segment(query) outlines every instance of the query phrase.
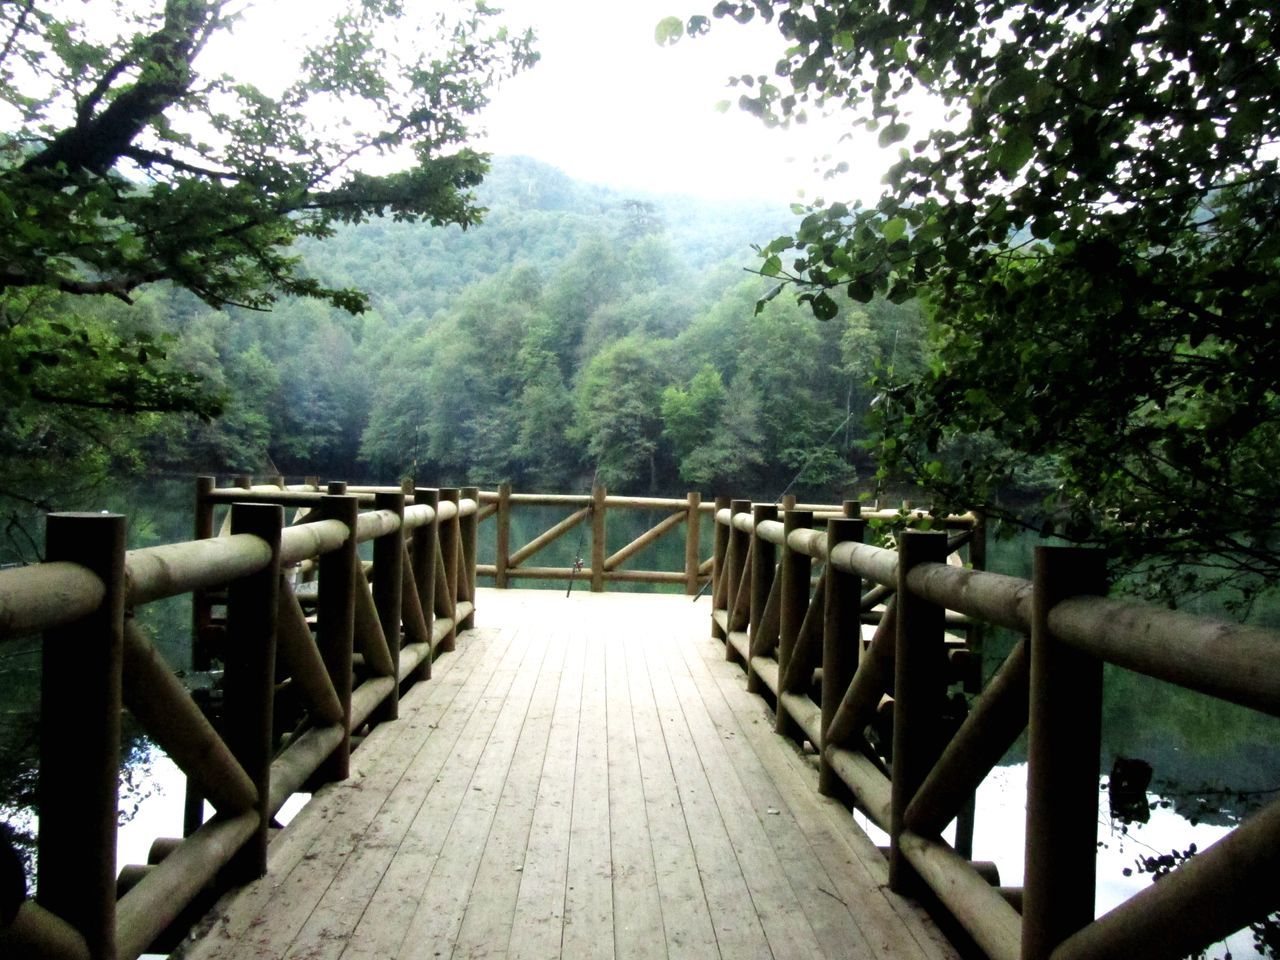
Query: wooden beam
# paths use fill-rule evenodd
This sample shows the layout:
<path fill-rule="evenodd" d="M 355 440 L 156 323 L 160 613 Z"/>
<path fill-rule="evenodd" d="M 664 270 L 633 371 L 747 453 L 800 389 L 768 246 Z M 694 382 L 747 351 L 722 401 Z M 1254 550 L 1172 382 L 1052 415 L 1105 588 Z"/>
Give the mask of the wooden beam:
<path fill-rule="evenodd" d="M 702 573 L 700 558 L 701 514 L 701 493 L 692 491 L 687 493 L 686 535 L 685 550 L 685 570 L 686 576 L 685 593 L 689 596 L 697 596 L 700 591 L 700 577 Z"/>
<path fill-rule="evenodd" d="M 123 702 L 151 737 L 194 783 L 202 796 L 208 799 L 221 814 L 238 814 L 256 807 L 258 796 L 254 783 L 177 678 L 134 621 L 125 622 L 123 649 Z"/>
<path fill-rule="evenodd" d="M 1073 548 L 1038 548 L 1035 553 L 1035 587 L 1031 627 L 1026 850 L 1025 855 L 1022 960 L 1047 960 L 1061 942 L 1093 921 L 1096 875 L 1099 755 L 1101 742 L 1102 662 L 1061 642 L 1049 629 L 1049 610 L 1067 597 L 1105 591 L 1105 559 L 1101 553 Z"/>
<path fill-rule="evenodd" d="M 897 627 L 894 682 L 894 723 L 893 730 L 890 886 L 895 892 L 907 895 L 916 892 L 916 878 L 898 842 L 905 827 L 905 810 L 943 749 L 941 722 L 947 687 L 943 607 L 911 593 L 907 587 L 909 573 L 915 565 L 946 559 L 946 535 L 941 533 L 906 530 L 899 537 Z"/>
<path fill-rule="evenodd" d="M 858 672 L 863 658 L 860 620 L 858 616 L 862 587 L 862 579 L 855 574 L 838 570 L 828 563 L 823 570 L 828 583 L 824 596 L 821 659 L 823 672 L 821 685 L 822 733 L 819 775 L 819 790 L 826 795 L 836 795 L 838 786 L 837 779 L 827 759 L 825 745 L 842 743 L 831 734 L 838 711 Z M 825 540 L 832 546 L 845 542 L 861 542 L 865 537 L 866 521 L 852 517 L 828 519 Z M 861 726 L 855 731 L 861 741 Z M 847 735 L 842 739 L 846 742 L 851 738 Z"/>
<path fill-rule="evenodd" d="M 286 663 L 293 678 L 303 692 L 309 708 L 320 722 L 327 724 L 341 724 L 344 718 L 344 711 L 319 650 L 313 638 L 305 615 L 286 578 L 281 577 L 278 599 L 278 628 L 277 639 L 280 658 Z"/>
<path fill-rule="evenodd" d="M 358 591 L 366 591 L 354 533 L 359 509 L 357 498 L 343 494 L 329 494 L 322 499 L 319 510 L 323 518 L 343 523 L 351 532 L 339 549 L 323 555 L 319 561 L 319 591 L 317 611 L 317 644 L 342 708 L 342 727 L 349 732 L 352 705 L 353 669 L 352 664 Z M 342 781 L 349 775 L 350 739 L 346 734 L 317 773 L 317 779 L 323 782 Z"/>
<path fill-rule="evenodd" d="M 95 959 L 114 957 L 117 797 L 120 751 L 124 630 L 126 519 L 118 514 L 50 514 L 46 521 L 46 556 L 53 562 L 79 564 L 99 580 L 103 588 L 101 605 L 77 620 L 44 632 L 42 651 L 40 737 L 38 864 L 38 903 L 66 921 L 82 935 Z"/>
<path fill-rule="evenodd" d="M 925 836 L 936 836 L 956 817 L 990 770 L 999 762 L 1027 726 L 1029 685 L 1029 663 L 1026 640 L 1020 640 L 986 688 L 909 805 L 905 815 L 906 828 Z"/>
<path fill-rule="evenodd" d="M 666 534 L 686 520 L 686 515 L 683 511 L 670 515 L 610 556 L 605 559 L 604 567 L 607 572 L 613 570 L 628 559 Z"/>
<path fill-rule="evenodd" d="M 230 882 L 248 882 L 266 872 L 269 817 L 267 805 L 270 790 L 278 600 L 280 535 L 283 524 L 283 508 L 276 504 L 233 504 L 231 535 L 246 533 L 262 538 L 270 548 L 273 561 L 262 570 L 232 582 L 228 588 L 224 686 L 224 739 L 258 789 L 257 824 L 254 835 L 227 866 Z"/>
<path fill-rule="evenodd" d="M 519 567 L 528 559 L 559 538 L 585 520 L 591 515 L 591 509 L 583 508 L 571 514 L 511 554 L 506 566 L 507 573 Z"/>

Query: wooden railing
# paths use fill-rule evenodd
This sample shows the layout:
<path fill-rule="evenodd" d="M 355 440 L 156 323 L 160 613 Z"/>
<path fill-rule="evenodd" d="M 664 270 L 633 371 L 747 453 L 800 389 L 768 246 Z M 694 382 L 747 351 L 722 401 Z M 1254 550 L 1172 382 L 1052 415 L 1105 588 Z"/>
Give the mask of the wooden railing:
<path fill-rule="evenodd" d="M 594 592 L 603 592 L 606 583 L 664 583 L 681 585 L 691 597 L 710 579 L 712 557 L 701 558 L 700 516 L 714 512 L 713 504 L 702 504 L 700 493 L 692 492 L 682 499 L 610 496 L 603 486 L 595 486 L 591 495 L 514 494 L 507 483 L 494 492 L 480 492 L 480 520 L 495 518 L 495 564 L 480 564 L 478 574 L 493 577 L 496 587 L 507 588 L 514 579 L 530 579 L 569 582 L 579 579 Z M 683 526 L 685 539 L 684 562 L 680 570 L 650 570 L 622 569 L 627 562 L 649 546 Z M 523 507 L 556 507 L 570 510 L 564 518 L 513 551 L 510 542 L 512 512 Z M 608 511 L 646 511 L 666 514 L 657 524 L 611 553 L 607 544 Z M 565 567 L 531 566 L 526 562 L 571 531 L 589 526 L 589 537 L 581 537 L 589 553 L 580 559 L 582 566 Z"/>
<path fill-rule="evenodd" d="M 1088 960 L 1092 958 L 1183 957 L 1212 944 L 1280 906 L 1280 801 L 1273 802 L 1180 868 L 1095 921 L 1094 914 L 1103 663 L 1110 663 L 1280 717 L 1280 634 L 1103 597 L 1105 569 L 1099 553 L 1070 548 L 1039 548 L 1031 582 L 947 563 L 948 554 L 963 544 L 976 518 L 951 518 L 952 533 L 901 530 L 895 551 L 865 544 L 866 520 L 853 516 L 830 518 L 819 531 L 812 510 L 786 510 L 779 522 L 775 506 L 719 501 L 713 570 L 713 635 L 726 641 L 726 656 L 744 663 L 751 686 L 775 701 L 778 730 L 805 738 L 820 752 L 819 788 L 830 794 L 844 794 L 889 835 L 889 882 L 897 892 L 936 898 L 992 960 Z M 1024 887 L 1004 890 L 990 882 L 990 870 L 942 839 L 942 832 L 1022 732 L 1030 728 Z M 947 695 L 966 644 L 947 630 L 985 623 L 1024 634 L 958 726 L 947 724 Z M 891 742 L 874 749 L 868 731 L 891 702 Z M 863 640 L 862 620 L 877 622 L 873 636 Z M 823 565 L 816 588 L 809 589 L 812 565 Z"/>
<path fill-rule="evenodd" d="M 293 793 L 346 777 L 353 732 L 395 716 L 401 687 L 430 677 L 433 657 L 452 648 L 455 634 L 473 620 L 476 491 L 374 489 L 271 485 L 219 489 L 205 477 L 197 491 L 197 539 L 126 552 L 126 518 L 108 514 L 53 514 L 47 520 L 46 563 L 0 573 L 0 638 L 43 633 L 37 901 L 7 895 L 0 907 L 0 956 L 131 959 L 159 943 L 188 906 L 224 886 L 263 874 L 271 819 Z M 187 775 L 189 795 L 185 838 L 157 840 L 148 865 L 115 870 L 122 705 Z M 198 659 L 223 662 L 223 708 L 212 723 L 136 624 L 132 613 L 144 604 L 186 593 L 193 593 Z M 358 544 L 372 543 L 371 575 L 359 559 Z M 292 524 L 284 524 L 285 506 L 300 508 Z M 213 533 L 221 509 L 227 510 L 220 536 Z M 216 813 L 204 822 L 203 799 Z"/>

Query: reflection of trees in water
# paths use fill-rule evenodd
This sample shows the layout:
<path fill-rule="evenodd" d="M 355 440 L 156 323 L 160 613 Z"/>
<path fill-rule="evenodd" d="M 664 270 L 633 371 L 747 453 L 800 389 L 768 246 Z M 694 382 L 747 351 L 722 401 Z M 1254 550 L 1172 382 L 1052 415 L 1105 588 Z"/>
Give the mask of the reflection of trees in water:
<path fill-rule="evenodd" d="M 0 643 L 0 830 L 10 837 L 24 859 L 29 877 L 34 878 L 34 868 L 41 689 L 41 638 L 27 637 Z M 107 508 L 130 516 L 129 545 L 130 549 L 189 538 L 191 483 L 190 479 L 161 479 L 110 492 L 104 499 L 76 506 L 95 509 Z M 181 675 L 189 669 L 190 597 L 182 596 L 146 605 L 136 611 L 137 622 L 165 658 Z M 154 792 L 149 761 L 151 746 L 127 712 L 123 716 L 120 785 L 120 823 L 127 823 L 134 817 L 142 800 Z"/>

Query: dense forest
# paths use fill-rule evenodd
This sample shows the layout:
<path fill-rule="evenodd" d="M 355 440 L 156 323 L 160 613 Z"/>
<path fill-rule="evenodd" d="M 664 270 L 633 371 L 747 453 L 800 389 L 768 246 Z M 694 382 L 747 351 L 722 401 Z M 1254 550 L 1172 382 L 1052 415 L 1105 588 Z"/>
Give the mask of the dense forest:
<path fill-rule="evenodd" d="M 334 238 L 300 245 L 307 271 L 327 285 L 357 287 L 371 293 L 371 308 L 356 317 L 315 300 L 282 299 L 271 311 L 210 307 L 185 291 L 157 284 L 140 293 L 132 307 L 106 297 L 69 304 L 93 336 L 150 349 L 150 363 L 190 373 L 191 389 L 204 393 L 209 415 L 146 414 L 125 417 L 78 404 L 40 402 L 39 393 L 3 413 L 3 488 L 13 496 L 65 507 L 97 476 L 130 470 L 301 475 L 513 484 L 529 489 L 580 489 L 596 478 L 618 492 L 738 490 L 771 495 L 798 475 L 798 489 L 834 490 L 870 473 L 857 445 L 872 396 L 867 379 L 880 367 L 911 371 L 921 363 L 925 325 L 916 305 L 845 303 L 838 319 L 820 324 L 788 295 L 755 309 L 768 285 L 750 270 L 760 262 L 750 244 L 789 229 L 796 216 L 786 209 L 667 196 L 631 196 L 573 181 L 554 169 L 524 158 L 498 158 L 480 191 L 486 220 L 471 229 L 376 221 L 342 227 Z M 85 375 L 71 359 L 33 373 L 63 381 Z"/>

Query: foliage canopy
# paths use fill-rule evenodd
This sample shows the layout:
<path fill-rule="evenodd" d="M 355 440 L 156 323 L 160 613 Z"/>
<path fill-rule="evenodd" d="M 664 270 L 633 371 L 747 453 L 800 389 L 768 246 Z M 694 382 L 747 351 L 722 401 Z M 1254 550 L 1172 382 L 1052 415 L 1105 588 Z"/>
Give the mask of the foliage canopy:
<path fill-rule="evenodd" d="M 488 84 L 533 62 L 530 41 L 487 24 L 493 12 L 480 1 L 455 16 L 411 17 L 401 0 L 364 0 L 344 5 L 319 43 L 301 53 L 298 76 L 276 93 L 203 67 L 208 46 L 238 20 L 227 0 L 168 0 L 143 4 L 111 0 L 112 23 L 104 25 L 99 3 L 92 23 L 71 18 L 63 7 L 29 0 L 0 5 L 0 102 L 6 109 L 6 131 L 0 143 L 0 213 L 7 225 L 0 238 L 0 293 L 35 285 L 75 294 L 104 293 L 126 298 L 142 284 L 168 279 L 215 305 L 268 306 L 279 293 L 318 297 L 350 310 L 361 310 L 367 299 L 355 290 L 329 288 L 306 276 L 288 249 L 294 238 L 328 236 L 335 225 L 388 214 L 400 220 L 469 224 L 480 213 L 470 192 L 485 171 L 485 158 L 466 148 L 467 119 L 485 104 Z M 365 161 L 396 152 L 412 154 L 409 169 L 381 175 L 364 172 Z"/>
<path fill-rule="evenodd" d="M 935 0 L 722 0 L 712 15 L 744 22 L 759 16 L 775 23 L 789 45 L 771 75 L 743 75 L 740 105 L 772 125 L 802 122 L 809 111 L 849 112 L 852 123 L 877 132 L 880 147 L 900 146 L 877 203 L 812 205 L 796 233 L 765 246 L 763 272 L 798 285 L 819 319 L 835 314 L 834 287 L 855 299 L 923 297 L 934 319 L 932 368 L 916 378 L 883 384 L 881 458 L 885 470 L 906 470 L 946 505 L 997 503 L 1000 487 L 1031 461 L 1049 462 L 1061 485 L 1039 511 L 1003 511 L 1076 540 L 1109 546 L 1171 597 L 1197 578 L 1232 581 L 1249 592 L 1280 573 L 1275 531 L 1280 523 L 1280 396 L 1276 388 L 1280 182 L 1275 145 L 1280 134 L 1280 18 L 1272 5 L 1200 0 L 990 0 L 975 4 Z M 911 108 L 929 100 L 947 111 L 928 131 L 913 122 Z M 695 17 L 686 26 L 691 35 L 706 29 L 708 17 Z"/>

